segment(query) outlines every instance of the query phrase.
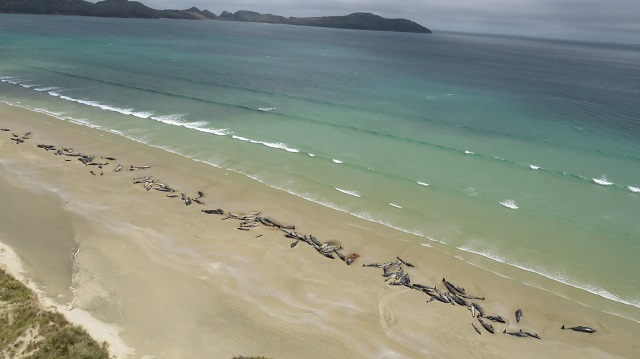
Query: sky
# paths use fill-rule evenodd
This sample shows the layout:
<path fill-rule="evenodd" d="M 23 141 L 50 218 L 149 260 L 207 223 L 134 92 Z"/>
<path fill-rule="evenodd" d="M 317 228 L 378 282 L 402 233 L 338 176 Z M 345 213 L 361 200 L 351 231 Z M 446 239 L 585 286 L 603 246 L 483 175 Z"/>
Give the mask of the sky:
<path fill-rule="evenodd" d="M 184 9 L 193 6 L 211 11 L 219 15 L 223 11 L 248 10 L 278 15 L 303 17 L 310 16 L 345 15 L 355 12 L 370 12 L 384 17 L 395 18 L 405 18 L 416 22 L 434 31 L 449 31 L 527 36 L 640 44 L 640 0 L 296 0 L 137 0 L 148 6 L 157 9 Z"/>

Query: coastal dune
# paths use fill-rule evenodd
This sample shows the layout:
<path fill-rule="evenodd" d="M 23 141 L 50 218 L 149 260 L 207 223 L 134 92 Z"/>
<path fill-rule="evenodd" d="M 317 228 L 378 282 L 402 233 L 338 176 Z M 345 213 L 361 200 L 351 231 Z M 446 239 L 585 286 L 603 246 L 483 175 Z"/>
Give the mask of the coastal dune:
<path fill-rule="evenodd" d="M 75 124 L 15 106 L 0 103 L 0 127 L 12 130 L 0 133 L 0 241 L 12 248 L 23 263 L 25 277 L 72 319 L 74 311 L 84 311 L 120 335 L 110 339 L 114 355 L 124 358 L 140 358 L 146 355 L 158 358 L 229 357 L 236 355 L 264 355 L 275 358 L 464 358 L 575 358 L 632 357 L 640 348 L 633 335 L 640 329 L 640 323 L 596 310 L 597 302 L 584 305 L 520 282 L 517 277 L 507 279 L 446 254 L 435 242 L 421 247 L 411 235 L 341 213 L 262 185 L 236 173 L 229 172 L 109 133 Z M 495 335 L 485 331 L 467 308 L 437 302 L 427 303 L 429 296 L 403 286 L 389 286 L 379 269 L 361 265 L 396 260 L 398 256 L 416 265 L 405 269 L 413 282 L 443 288 L 443 276 L 486 300 L 479 301 L 487 313 L 505 316 L 507 324 L 494 323 Z M 202 209 L 220 209 L 233 214 L 248 215 L 255 211 L 293 226 L 300 234 L 312 234 L 322 241 L 337 240 L 344 246 L 343 253 L 356 253 L 360 256 L 349 266 L 339 259 L 328 259 L 303 242 L 293 247 L 282 229 L 260 225 L 239 231 L 239 220 L 202 213 Z M 38 148 L 37 143 L 68 147 L 110 163 L 99 168 Z M 133 182 L 133 177 L 150 176 L 178 190 L 176 199 Z M 589 325 L 599 329 L 594 335 L 561 330 L 560 326 Z M 504 335 L 501 330 L 515 331 L 522 329 L 539 334 L 542 340 Z M 193 203 L 187 206 L 179 197 L 180 191 L 196 199 L 200 190 L 204 204 Z M 23 144 L 10 141 L 12 134 L 33 133 Z M 513 312 L 523 309 L 523 319 L 517 324 Z M 129 171 L 135 165 L 150 167 Z M 481 328 L 478 336 L 471 323 Z M 580 297 L 572 291 L 566 297 Z M 124 170 L 113 171 L 119 163 Z"/>

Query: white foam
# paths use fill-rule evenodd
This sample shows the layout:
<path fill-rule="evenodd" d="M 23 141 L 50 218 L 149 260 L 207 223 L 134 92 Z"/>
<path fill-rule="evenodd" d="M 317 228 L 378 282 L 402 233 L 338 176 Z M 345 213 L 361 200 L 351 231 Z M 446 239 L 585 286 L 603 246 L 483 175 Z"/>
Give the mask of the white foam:
<path fill-rule="evenodd" d="M 268 112 L 275 111 L 276 109 L 275 107 L 263 108 L 262 107 L 258 109 L 261 111 Z"/>
<path fill-rule="evenodd" d="M 162 122 L 167 124 L 180 126 L 184 124 L 185 122 L 181 119 L 185 116 L 182 114 L 170 114 L 172 115 L 156 116 L 151 116 L 150 118 L 157 121 Z"/>
<path fill-rule="evenodd" d="M 361 197 L 361 195 L 356 191 L 347 190 L 336 187 L 334 187 L 336 190 L 342 193 L 350 195 L 356 197 Z"/>
<path fill-rule="evenodd" d="M 153 113 L 146 111 L 136 111 L 130 108 L 121 108 L 103 104 L 99 102 L 74 98 L 72 97 L 61 95 L 57 93 L 53 92 L 49 92 L 50 95 L 55 96 L 68 101 L 82 104 L 87 106 L 94 107 L 104 110 L 123 114 L 145 119 L 151 117 Z"/>
<path fill-rule="evenodd" d="M 297 149 L 288 147 L 286 144 L 280 142 L 276 143 L 272 143 L 260 141 L 256 141 L 253 143 L 258 143 L 268 147 L 285 150 L 285 151 L 293 153 L 297 153 L 300 151 Z"/>
<path fill-rule="evenodd" d="M 515 210 L 519 208 L 517 204 L 514 200 L 509 199 L 499 202 L 501 205 L 507 208 Z"/>
<path fill-rule="evenodd" d="M 336 159 L 332 159 L 332 162 L 338 164 L 342 164 L 343 162 L 343 161 Z"/>
<path fill-rule="evenodd" d="M 186 115 L 182 114 L 170 114 L 172 115 L 158 116 L 151 116 L 150 119 L 167 124 L 175 126 L 182 127 L 195 130 L 202 132 L 215 134 L 220 136 L 224 136 L 230 134 L 230 131 L 227 129 L 218 129 L 202 127 L 208 123 L 202 121 L 198 122 L 186 122 L 181 119 Z"/>
<path fill-rule="evenodd" d="M 430 184 L 423 182 L 418 181 L 417 184 L 421 186 L 427 187 L 431 185 Z"/>
<path fill-rule="evenodd" d="M 387 203 L 391 206 L 399 209 L 402 209 L 403 207 L 397 204 L 393 203 Z"/>
<path fill-rule="evenodd" d="M 431 244 L 427 243 L 420 243 L 421 246 L 427 247 L 431 248 L 432 246 Z"/>
<path fill-rule="evenodd" d="M 233 135 L 232 138 L 235 139 L 248 142 L 251 141 L 247 138 L 235 135 Z"/>
<path fill-rule="evenodd" d="M 37 84 L 27 84 L 21 83 L 20 86 L 24 88 L 31 88 L 36 86 L 40 86 Z"/>
<path fill-rule="evenodd" d="M 434 242 L 436 242 L 440 243 L 444 245 L 448 245 L 447 244 L 445 241 L 439 240 L 429 236 L 426 236 L 426 238 Z"/>
<path fill-rule="evenodd" d="M 38 108 L 33 108 L 32 110 L 36 112 L 42 113 L 59 119 L 63 119 L 62 117 L 64 114 L 64 112 L 56 112 L 50 111 L 46 109 Z"/>
<path fill-rule="evenodd" d="M 640 308 L 640 299 L 625 299 L 604 289 L 594 285 L 582 283 L 570 278 L 566 275 L 561 273 L 552 273 L 543 268 L 531 268 L 508 260 L 492 251 L 484 252 L 478 251 L 468 247 L 456 247 L 461 250 L 479 255 L 486 258 L 524 270 L 528 272 L 533 273 L 554 281 L 582 290 L 609 300 L 615 301 L 624 304 L 635 307 Z"/>
<path fill-rule="evenodd" d="M 233 135 L 232 138 L 247 142 L 249 142 L 255 144 L 260 144 L 271 148 L 284 150 L 288 152 L 295 153 L 301 152 L 298 149 L 292 148 L 288 146 L 284 143 L 278 142 L 278 143 L 255 140 L 244 137 Z"/>
<path fill-rule="evenodd" d="M 627 187 L 629 191 L 636 193 L 640 193 L 640 188 L 631 186 L 629 186 Z"/>
<path fill-rule="evenodd" d="M 194 129 L 196 129 L 196 130 L 207 133 L 211 133 L 220 136 L 224 136 L 228 135 L 232 133 L 229 129 L 222 129 L 204 128 L 199 127 Z"/>
<path fill-rule="evenodd" d="M 533 170 L 537 170 L 541 168 L 539 166 L 531 165 L 530 163 L 529 168 Z"/>
<path fill-rule="evenodd" d="M 4 82 L 11 84 L 16 85 L 17 85 L 27 81 L 28 80 L 24 80 L 14 77 L 7 79 L 1 81 Z"/>
<path fill-rule="evenodd" d="M 598 178 L 592 178 L 592 181 L 597 184 L 600 185 L 605 186 L 609 186 L 615 184 L 612 182 L 608 181 L 608 179 L 603 175 L 602 177 Z"/>
<path fill-rule="evenodd" d="M 308 153 L 308 156 L 311 157 L 315 157 L 315 154 L 311 153 Z"/>
<path fill-rule="evenodd" d="M 426 238 L 430 240 L 444 244 L 447 244 L 445 242 L 434 239 L 430 237 L 426 237 L 423 232 L 399 227 L 383 219 L 375 218 L 369 212 L 359 213 L 351 212 L 346 208 L 332 202 L 320 199 L 309 193 L 305 193 L 297 192 L 289 188 L 284 188 L 269 183 L 256 176 L 237 170 L 228 169 L 230 170 L 248 177 L 272 188 L 283 191 L 295 196 L 302 198 L 311 202 L 316 203 L 325 207 L 333 209 L 370 222 L 377 223 L 384 226 L 409 234 Z"/>
<path fill-rule="evenodd" d="M 466 150 L 463 152 L 468 155 L 472 155 L 475 153 L 467 150 Z"/>
<path fill-rule="evenodd" d="M 61 89 L 59 87 L 51 86 L 50 87 L 46 87 L 36 88 L 33 90 L 40 92 L 48 92 L 53 90 L 57 90 Z"/>

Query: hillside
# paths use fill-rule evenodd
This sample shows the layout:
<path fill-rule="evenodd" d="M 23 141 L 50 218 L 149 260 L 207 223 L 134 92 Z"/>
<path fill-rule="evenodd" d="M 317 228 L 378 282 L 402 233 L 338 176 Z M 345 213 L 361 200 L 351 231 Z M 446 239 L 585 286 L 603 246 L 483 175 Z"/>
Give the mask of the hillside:
<path fill-rule="evenodd" d="M 390 19 L 369 13 L 355 13 L 344 16 L 306 17 L 286 17 L 243 10 L 232 13 L 224 11 L 219 16 L 207 10 L 201 10 L 195 7 L 182 10 L 159 10 L 153 9 L 137 1 L 119 0 L 106 0 L 95 3 L 83 0 L 0 0 L 0 13 L 94 16 L 100 17 L 135 18 L 157 19 L 162 18 L 200 20 L 214 20 L 267 23 L 349 29 L 423 33 L 432 33 L 429 29 L 409 20 L 403 19 Z"/>

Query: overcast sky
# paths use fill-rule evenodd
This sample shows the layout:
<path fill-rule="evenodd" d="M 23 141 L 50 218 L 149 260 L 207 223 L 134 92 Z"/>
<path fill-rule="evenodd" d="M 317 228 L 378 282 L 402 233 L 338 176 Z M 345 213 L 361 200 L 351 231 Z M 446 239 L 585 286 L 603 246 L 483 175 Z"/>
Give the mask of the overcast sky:
<path fill-rule="evenodd" d="M 211 11 L 219 15 L 223 10 L 234 12 L 238 10 L 248 10 L 286 16 L 311 16 L 344 15 L 354 12 L 370 12 L 386 17 L 411 19 L 435 31 L 453 31 L 517 35 L 618 42 L 640 43 L 640 0 L 297 0 L 138 0 L 146 5 L 156 9 L 183 9 L 193 6 Z"/>

